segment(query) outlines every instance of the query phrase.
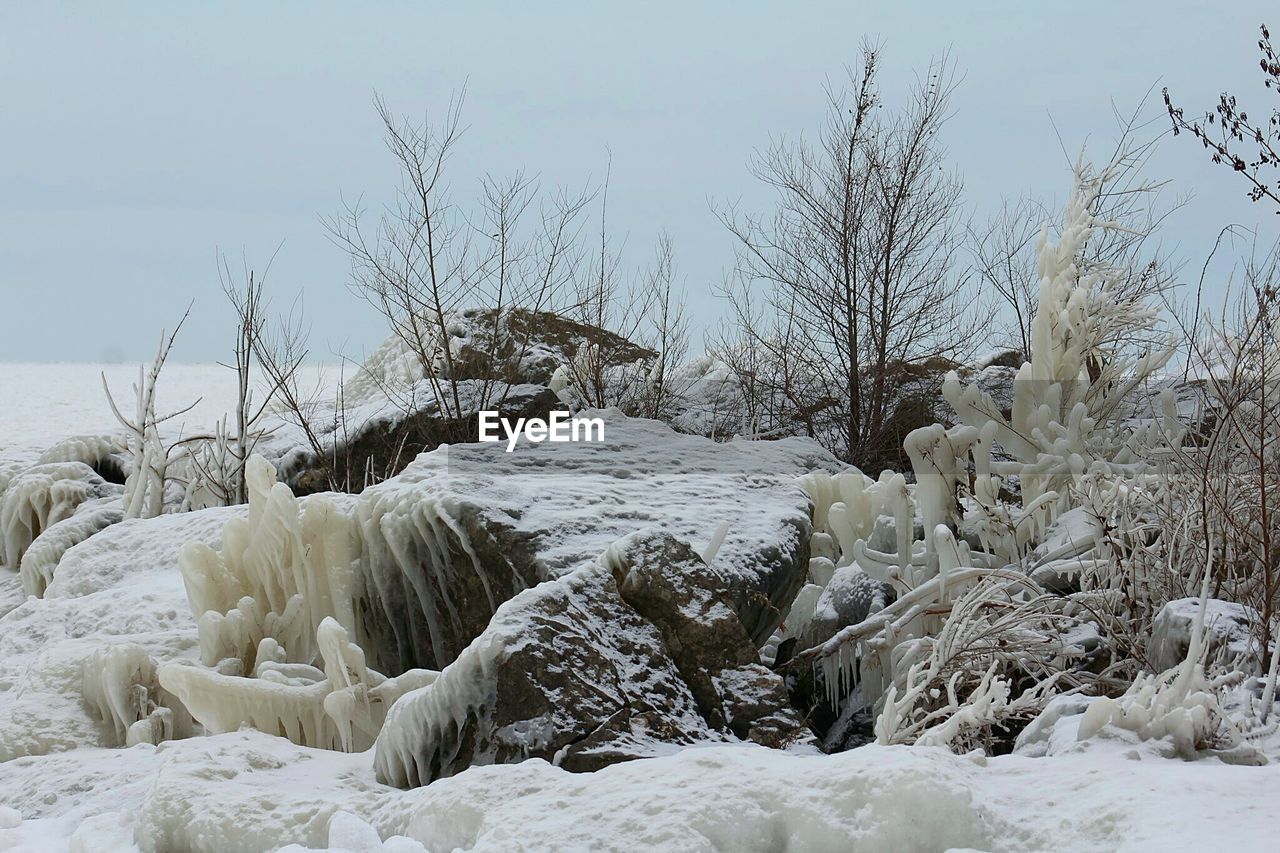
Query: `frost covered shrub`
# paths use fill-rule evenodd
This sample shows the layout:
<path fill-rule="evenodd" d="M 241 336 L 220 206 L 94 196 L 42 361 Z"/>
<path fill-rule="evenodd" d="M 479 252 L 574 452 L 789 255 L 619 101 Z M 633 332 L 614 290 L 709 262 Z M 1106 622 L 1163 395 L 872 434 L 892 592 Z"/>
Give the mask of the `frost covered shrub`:
<path fill-rule="evenodd" d="M 1225 760 L 1237 763 L 1262 764 L 1267 760 L 1249 741 L 1274 734 L 1277 722 L 1268 720 L 1274 695 L 1274 681 L 1265 689 L 1259 703 L 1248 697 L 1243 713 L 1234 720 L 1223 707 L 1224 690 L 1239 683 L 1245 677 L 1237 669 L 1210 679 L 1205 672 L 1207 592 L 1211 578 L 1206 566 L 1199 603 L 1190 632 L 1190 642 L 1184 659 L 1177 665 L 1159 674 L 1141 673 L 1122 695 L 1114 699 L 1102 697 L 1089 704 L 1080 721 L 1076 739 L 1083 741 L 1096 736 L 1109 726 L 1133 733 L 1141 740 L 1162 740 L 1168 743 L 1172 755 L 1189 759 L 1211 752 Z"/>
<path fill-rule="evenodd" d="M 989 394 L 950 373 L 942 387 L 959 423 L 918 428 L 903 443 L 914 473 L 914 485 L 887 475 L 874 484 L 857 473 L 838 486 L 809 482 L 817 530 L 832 539 L 837 562 L 855 565 L 896 588 L 897 601 L 794 658 L 795 663 L 820 660 L 830 698 L 836 706 L 852 697 L 878 709 L 877 736 L 885 742 L 946 744 L 958 749 L 991 744 L 994 732 L 1034 716 L 1061 686 L 1123 687 L 1108 659 L 1111 629 L 1124 618 L 1124 588 L 1102 535 L 1049 541 L 1087 497 L 1112 508 L 1133 488 L 1160 488 L 1152 451 L 1179 439 L 1182 432 L 1171 406 L 1144 422 L 1135 422 L 1128 401 L 1174 352 L 1172 339 L 1159 333 L 1146 270 L 1134 269 L 1089 248 L 1115 224 L 1098 219 L 1104 186 L 1115 179 L 1115 166 L 1095 172 L 1082 162 L 1056 241 L 1045 227 L 1037 247 L 1040 282 L 1037 312 L 1030 329 L 1031 359 L 1019 368 L 1007 417 Z M 1060 571 L 1074 575 L 1075 590 L 1052 594 L 1031 577 L 1052 576 Z M 893 517 L 894 541 L 889 551 L 868 546 L 884 517 Z M 912 532 L 918 516 L 922 535 Z"/>
<path fill-rule="evenodd" d="M 326 496 L 312 496 L 303 508 L 285 484 L 276 482 L 275 468 L 256 455 L 246 465 L 249 502 L 248 518 L 231 518 L 224 529 L 221 553 L 201 543 L 187 543 L 178 560 L 198 630 L 202 665 L 174 662 L 160 667 L 157 680 L 211 733 L 234 731 L 244 724 L 310 746 L 354 751 L 372 745 L 389 708 L 400 695 L 434 680 L 435 672 L 414 669 L 390 679 L 367 667 L 363 650 L 350 639 L 354 629 L 350 578 L 359 543 L 352 520 Z"/>
<path fill-rule="evenodd" d="M 1071 601 L 995 576 L 985 577 L 953 603 L 946 621 L 936 636 L 920 638 L 902 646 L 902 654 L 893 662 L 896 671 L 908 668 L 901 684 L 890 684 L 874 728 L 878 742 L 949 746 L 961 752 L 975 747 L 990 751 L 997 742 L 1008 739 L 1010 731 L 1038 714 L 1060 687 L 1075 687 L 1092 681 L 1088 673 L 1073 671 L 1073 664 L 1088 657 L 1087 643 L 1093 635 L 1087 622 L 1072 614 Z"/>
<path fill-rule="evenodd" d="M 193 613 L 199 625 L 201 658 L 208 667 L 230 658 L 237 660 L 245 673 L 253 670 L 259 645 L 266 638 L 273 640 L 291 662 L 311 664 L 317 659 L 316 632 L 323 618 L 333 616 L 347 629 L 354 629 L 350 589 L 355 542 L 351 520 L 323 495 L 312 498 L 303 510 L 285 483 L 277 483 L 275 468 L 260 457 L 251 457 L 246 470 L 249 489 L 249 517 L 232 519 L 226 526 L 220 553 L 199 542 L 188 543 L 180 555 L 180 567 Z"/>

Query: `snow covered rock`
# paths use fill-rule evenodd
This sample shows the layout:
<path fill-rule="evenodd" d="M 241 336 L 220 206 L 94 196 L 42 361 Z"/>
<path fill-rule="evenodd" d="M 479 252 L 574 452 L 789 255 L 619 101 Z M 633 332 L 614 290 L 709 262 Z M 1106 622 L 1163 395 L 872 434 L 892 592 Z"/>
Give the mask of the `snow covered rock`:
<path fill-rule="evenodd" d="M 19 569 L 26 594 L 43 595 L 53 580 L 56 568 L 68 550 L 108 527 L 123 520 L 124 510 L 117 497 L 109 496 L 87 501 L 79 505 L 71 516 L 52 524 L 31 542 L 22 557 Z"/>
<path fill-rule="evenodd" d="M 17 570 L 27 549 L 40 534 L 60 521 L 70 518 L 86 501 L 120 495 L 120 487 L 105 480 L 85 462 L 76 461 L 38 464 L 19 473 L 10 480 L 0 499 L 0 564 Z"/>
<path fill-rule="evenodd" d="M 1039 758 L 1061 754 L 1073 750 L 1079 750 L 1079 728 L 1090 705 L 1100 700 L 1100 697 L 1069 693 L 1056 696 L 1050 700 L 1045 707 L 1016 738 L 1013 752 L 1017 755 Z"/>
<path fill-rule="evenodd" d="M 1251 643 L 1251 624 L 1259 618 L 1252 609 L 1237 603 L 1215 599 L 1207 599 L 1204 623 L 1208 659 L 1220 656 L 1227 662 L 1239 661 L 1238 667 L 1250 674 L 1261 674 L 1260 660 L 1255 643 Z M 1158 673 L 1179 665 L 1186 657 L 1200 600 L 1196 598 L 1183 598 L 1166 603 L 1154 619 L 1147 654 L 1150 664 Z"/>
<path fill-rule="evenodd" d="M 494 308 L 470 307 L 446 313 L 449 357 L 445 357 L 446 343 L 437 340 L 436 328 L 424 329 L 423 346 L 417 346 L 412 332 L 390 335 L 343 386 L 343 397 L 352 403 L 384 397 L 388 389 L 400 390 L 426 378 L 419 350 L 433 355 L 435 375 L 446 380 L 493 380 L 518 384 L 548 385 L 557 368 L 570 363 L 583 347 L 594 347 L 606 354 L 608 365 L 654 359 L 657 354 L 614 333 L 547 311 L 507 310 L 497 317 Z"/>
<path fill-rule="evenodd" d="M 829 582 L 819 596 L 800 642 L 806 647 L 815 646 L 828 640 L 843 627 L 858 624 L 893 601 L 895 596 L 891 586 L 872 577 L 855 564 L 836 569 Z"/>
<path fill-rule="evenodd" d="M 454 445 L 423 454 L 397 477 L 366 490 L 360 497 L 356 515 L 364 548 L 355 575 L 357 632 L 374 668 L 393 674 L 414 667 L 443 669 L 481 632 L 498 606 L 522 589 L 562 575 L 599 556 L 612 542 L 646 527 L 657 527 L 702 549 L 724 521 L 728 529 L 709 563 L 756 646 L 764 643 L 803 584 L 807 573 L 811 507 L 795 478 L 811 469 L 837 466 L 830 456 L 808 440 L 721 443 L 676 433 L 657 421 L 630 419 L 613 410 L 585 413 L 605 419 L 603 442 L 519 444 L 508 454 L 503 444 Z"/>
<path fill-rule="evenodd" d="M 605 557 L 624 601 L 660 631 L 667 651 L 695 699 L 700 714 L 717 730 L 729 730 L 739 738 L 778 748 L 812 742 L 812 734 L 791 706 L 783 679 L 761 665 L 758 652 L 737 615 L 723 583 L 688 545 L 664 533 L 644 532 L 612 545 Z"/>
<path fill-rule="evenodd" d="M 332 816 L 341 810 L 357 814 L 367 813 L 380 798 L 391 792 L 376 783 L 368 769 L 368 755 L 303 748 L 284 739 L 249 730 L 213 736 L 170 742 L 154 753 L 140 805 L 135 806 L 134 840 L 142 851 L 206 851 L 210 853 L 248 853 L 275 849 L 290 841 L 324 848 Z"/>
<path fill-rule="evenodd" d="M 123 439 L 116 435 L 80 435 L 66 438 L 51 446 L 41 453 L 38 460 L 38 464 L 78 461 L 88 465 L 109 482 L 124 485 L 131 462 L 131 457 Z"/>
<path fill-rule="evenodd" d="M 429 687 L 410 695 L 392 709 L 376 745 L 379 779 L 403 787 L 421 785 L 477 764 L 510 763 L 538 756 L 570 770 L 585 771 L 700 741 L 744 739 L 779 748 L 813 741 L 803 721 L 790 707 L 783 679 L 764 668 L 722 582 L 687 544 L 659 532 L 647 530 L 612 545 L 600 559 L 519 595 L 502 605 L 488 629 Z"/>
<path fill-rule="evenodd" d="M 416 787 L 476 765 L 519 762 L 534 756 L 573 770 L 588 771 L 623 760 L 657 754 L 666 745 L 719 739 L 699 714 L 696 700 L 666 653 L 661 633 L 623 602 L 609 568 L 593 562 L 563 577 L 525 591 L 500 606 L 487 630 L 427 687 L 403 697 L 391 710 L 376 744 L 375 763 L 379 781 L 401 787 Z"/>

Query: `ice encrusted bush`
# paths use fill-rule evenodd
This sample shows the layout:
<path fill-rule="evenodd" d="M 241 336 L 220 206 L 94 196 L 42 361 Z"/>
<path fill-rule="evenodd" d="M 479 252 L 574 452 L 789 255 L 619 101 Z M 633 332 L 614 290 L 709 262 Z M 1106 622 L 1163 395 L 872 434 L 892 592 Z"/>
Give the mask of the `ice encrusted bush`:
<path fill-rule="evenodd" d="M 351 519 L 326 496 L 313 496 L 303 508 L 285 484 L 276 482 L 275 468 L 260 457 L 250 457 L 246 470 L 249 492 L 248 518 L 232 518 L 225 527 L 221 553 L 201 543 L 187 543 L 179 564 L 199 633 L 201 663 L 167 663 L 158 670 L 158 681 L 211 733 L 233 731 L 246 724 L 304 745 L 347 750 L 368 748 L 380 729 L 388 708 L 400 695 L 434 681 L 435 672 L 414 669 L 390 679 L 366 666 L 364 651 L 350 639 L 355 632 L 351 587 L 352 564 L 359 546 Z"/>
<path fill-rule="evenodd" d="M 816 663 L 834 707 L 857 701 L 875 710 L 877 738 L 886 743 L 929 743 L 962 750 L 993 745 L 1040 712 L 1054 695 L 1069 688 L 1129 697 L 1120 708 L 1147 707 L 1147 718 L 1179 728 L 1177 708 L 1188 708 L 1193 727 L 1218 725 L 1206 690 L 1189 687 L 1193 677 L 1144 676 L 1129 689 L 1142 667 L 1140 636 L 1164 602 L 1185 595 L 1201 574 L 1186 562 L 1162 567 L 1133 560 L 1133 544 L 1175 539 L 1186 531 L 1163 527 L 1148 498 L 1168 499 L 1171 486 L 1163 460 L 1181 451 L 1188 432 L 1167 389 L 1153 412 L 1138 418 L 1133 401 L 1173 354 L 1173 339 L 1161 333 L 1152 293 L 1136 280 L 1146 272 L 1102 261 L 1086 247 L 1114 225 L 1096 215 L 1114 167 L 1096 171 L 1081 163 L 1056 241 L 1045 228 L 1038 243 L 1039 305 L 1031 330 L 1031 358 L 1018 371 L 1008 416 L 978 385 L 965 386 L 953 372 L 942 387 L 959 423 L 918 428 L 904 442 L 916 482 L 888 473 L 875 482 L 856 471 L 803 483 L 814 503 L 815 531 L 810 581 L 831 576 L 830 567 L 851 565 L 894 588 L 897 600 L 793 658 L 790 665 Z M 1116 720 L 1131 720 L 1136 712 L 1119 712 Z M 1118 542 L 1116 528 L 1131 532 Z"/>

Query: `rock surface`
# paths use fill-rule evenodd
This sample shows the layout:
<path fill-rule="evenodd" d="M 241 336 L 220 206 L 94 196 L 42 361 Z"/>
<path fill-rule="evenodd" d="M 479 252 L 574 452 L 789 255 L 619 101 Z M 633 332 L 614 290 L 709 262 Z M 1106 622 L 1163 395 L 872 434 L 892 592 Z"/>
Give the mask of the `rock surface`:
<path fill-rule="evenodd" d="M 779 748 L 811 739 L 801 719 L 791 708 L 783 680 L 761 665 L 759 653 L 747 633 L 722 582 L 687 544 L 668 535 L 648 533 L 630 537 L 624 545 L 611 548 L 609 561 L 623 600 L 660 631 L 667 651 L 697 703 L 699 713 L 713 729 L 730 731 L 739 738 Z"/>
<path fill-rule="evenodd" d="M 1205 631 L 1208 659 L 1220 656 L 1227 661 L 1240 660 L 1240 668 L 1251 674 L 1260 674 L 1261 668 L 1256 646 L 1251 640 L 1251 625 L 1258 618 L 1253 610 L 1237 603 L 1210 598 L 1206 604 Z M 1178 665 L 1185 659 L 1189 646 L 1191 629 L 1194 623 L 1200 603 L 1199 598 L 1183 598 L 1166 603 L 1154 619 L 1147 654 L 1148 660 L 1156 672 L 1161 672 Z"/>
<path fill-rule="evenodd" d="M 719 580 L 687 545 L 666 534 L 647 531 L 615 544 L 601 559 L 521 594 L 501 606 L 487 630 L 431 685 L 406 696 L 392 709 L 377 742 L 375 764 L 380 782 L 412 788 L 476 765 L 517 762 L 537 756 L 572 771 L 590 771 L 621 761 L 659 754 L 693 742 L 744 739 L 779 748 L 812 741 L 812 736 L 790 707 L 783 680 L 764 667 Z"/>
<path fill-rule="evenodd" d="M 856 565 L 849 565 L 836 570 L 815 603 L 812 617 L 807 622 L 801 640 L 804 647 L 812 647 L 828 640 L 843 627 L 858 624 L 894 600 L 895 595 L 891 586 L 873 578 Z"/>
<path fill-rule="evenodd" d="M 513 421 L 519 418 L 546 418 L 552 410 L 561 407 L 560 399 L 548 387 L 530 384 L 508 386 L 469 380 L 457 383 L 459 416 L 453 409 L 455 400 L 441 408 L 429 383 L 424 380 L 402 392 L 380 397 L 334 415 L 332 423 L 318 425 L 320 441 L 328 448 L 324 462 L 300 444 L 279 460 L 280 478 L 299 496 L 328 491 L 334 486 L 348 492 L 361 492 L 368 479 L 385 480 L 399 473 L 418 454 L 446 444 L 479 441 L 479 410 L 489 409 Z"/>
<path fill-rule="evenodd" d="M 698 713 L 694 697 L 665 653 L 661 634 L 622 601 L 609 569 L 593 563 L 562 578 L 525 591 L 502 606 L 486 631 L 429 687 L 403 697 L 391 710 L 375 747 L 379 782 L 413 788 L 477 765 L 518 762 L 535 756 L 571 770 L 589 771 L 622 760 L 656 754 L 658 744 L 685 744 L 717 738 Z"/>
<path fill-rule="evenodd" d="M 423 454 L 398 477 L 364 491 L 357 510 L 364 545 L 355 583 L 361 641 L 375 669 L 392 675 L 413 667 L 441 669 L 478 635 L 498 606 L 526 587 L 560 576 L 598 557 L 614 541 L 644 528 L 659 528 L 701 549 L 713 540 L 722 522 L 728 528 L 709 566 L 755 646 L 763 643 L 780 623 L 781 615 L 804 583 L 807 570 L 811 511 L 809 500 L 794 480 L 807 470 L 837 465 L 831 457 L 808 440 L 717 443 L 701 437 L 681 435 L 658 422 L 626 418 L 615 412 L 589 412 L 605 420 L 605 439 L 599 442 L 519 444 L 508 454 L 503 444 L 456 445 Z"/>

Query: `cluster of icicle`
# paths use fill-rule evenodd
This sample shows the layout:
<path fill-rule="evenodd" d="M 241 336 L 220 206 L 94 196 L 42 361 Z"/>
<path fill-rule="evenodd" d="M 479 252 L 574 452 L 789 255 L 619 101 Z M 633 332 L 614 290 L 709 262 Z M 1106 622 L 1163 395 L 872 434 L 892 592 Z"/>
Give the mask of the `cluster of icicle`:
<path fill-rule="evenodd" d="M 17 472 L 0 483 L 0 564 L 19 571 L 25 595 L 41 596 L 52 581 L 56 564 L 68 548 L 123 518 L 119 486 L 106 482 L 88 463 L 121 451 L 118 443 L 107 437 L 83 436 L 65 440 L 48 449 L 33 466 Z"/>
<path fill-rule="evenodd" d="M 1081 261 L 1097 223 L 1092 213 L 1107 177 L 1080 167 L 1057 242 L 1045 228 L 1038 242 L 1039 303 L 1032 329 L 1032 358 L 1018 370 L 1009 418 L 977 384 L 965 386 L 954 372 L 947 375 L 942 389 L 959 422 L 949 429 L 937 424 L 912 431 L 904 442 L 916 482 L 888 472 L 875 482 L 854 469 L 837 475 L 811 474 L 801 482 L 814 503 L 814 536 L 809 580 L 821 587 L 833 568 L 852 564 L 896 589 L 896 601 L 803 654 L 821 665 L 830 700 L 836 707 L 857 683 L 864 703 L 877 704 L 889 715 L 878 729 L 883 739 L 899 741 L 900 727 L 911 727 L 911 702 L 937 686 L 926 686 L 931 648 L 960 597 L 979 586 L 1006 601 L 1027 602 L 1044 593 L 1020 566 L 1054 521 L 1070 509 L 1081 493 L 1114 490 L 1142 474 L 1138 450 L 1181 440 L 1170 396 L 1164 397 L 1164 417 L 1135 430 L 1122 424 L 1121 406 L 1127 396 L 1170 358 L 1172 346 L 1132 358 L 1111 350 L 1100 362 L 1096 357 L 1118 327 L 1154 329 L 1156 313 L 1116 297 L 1126 271 Z M 971 697 L 956 697 L 957 722 L 930 729 L 928 742 L 953 740 L 967 717 L 986 718 L 1017 703 L 994 670 L 972 674 L 977 685 Z M 873 550 L 867 543 L 884 515 L 893 519 L 896 542 L 892 552 Z M 915 518 L 922 520 L 923 538 L 913 536 Z M 1071 553 L 1053 556 L 1079 559 L 1081 548 L 1073 545 Z M 1042 684 L 1036 702 L 1048 697 L 1050 684 Z M 1008 487 L 1016 482 L 1020 495 L 1010 500 Z"/>
<path fill-rule="evenodd" d="M 351 520 L 323 495 L 310 498 L 303 509 L 285 484 L 277 483 L 274 467 L 257 456 L 250 458 L 246 473 L 249 495 L 249 517 L 229 520 L 224 530 L 221 553 L 201 543 L 188 543 L 180 556 L 180 567 L 198 629 L 201 663 L 171 663 L 159 667 L 158 680 L 209 733 L 233 731 L 245 724 L 307 746 L 351 750 L 368 749 L 381 726 L 388 707 L 403 693 L 432 682 L 436 672 L 415 669 L 390 679 L 367 667 L 363 650 L 350 639 L 355 632 L 351 587 L 358 542 Z"/>
<path fill-rule="evenodd" d="M 108 744 L 114 746 L 132 746 L 138 743 L 158 744 L 163 741 L 189 736 L 191 732 L 191 719 L 184 706 L 159 685 L 154 661 L 144 647 L 135 643 L 120 643 L 100 648 L 84 662 L 82 673 L 82 695 L 89 707 L 106 726 Z"/>

